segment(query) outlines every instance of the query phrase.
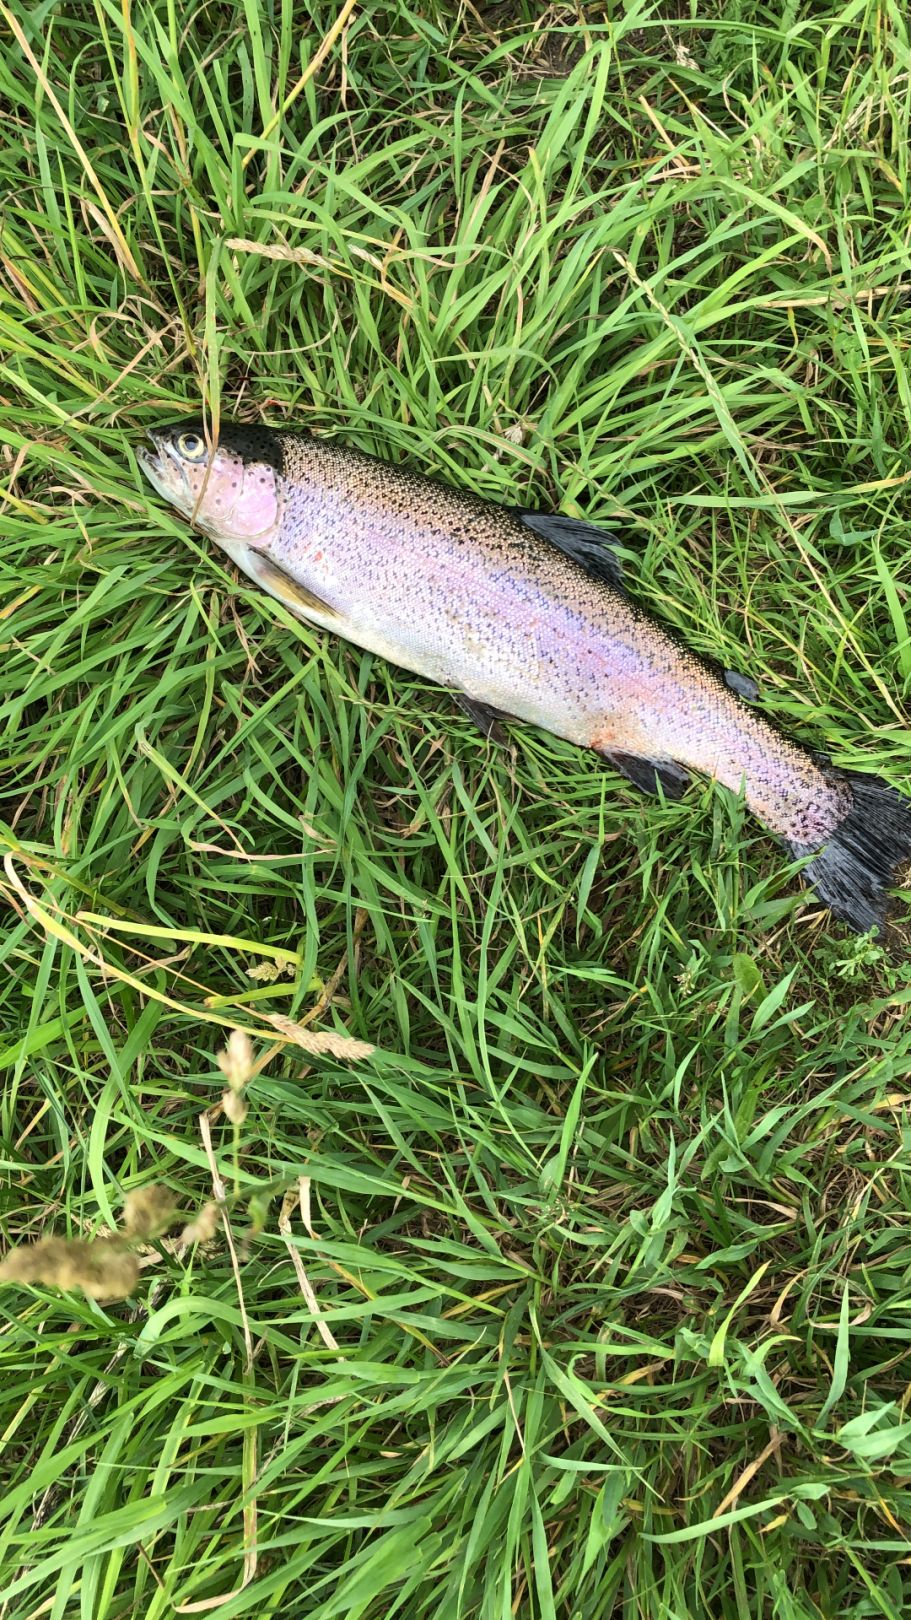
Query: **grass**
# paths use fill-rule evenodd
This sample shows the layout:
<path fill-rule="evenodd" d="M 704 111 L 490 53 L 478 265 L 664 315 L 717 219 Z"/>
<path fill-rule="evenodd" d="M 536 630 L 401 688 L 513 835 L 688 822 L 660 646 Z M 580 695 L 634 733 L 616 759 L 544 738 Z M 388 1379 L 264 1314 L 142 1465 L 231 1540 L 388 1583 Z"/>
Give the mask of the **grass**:
<path fill-rule="evenodd" d="M 109 1235 L 136 1191 L 165 1187 L 190 1226 L 223 1187 L 228 1225 L 149 1239 L 133 1296 L 107 1304 L 39 1283 L 0 1288 L 3 1619 L 199 1614 L 428 1620 L 902 1617 L 911 1605 L 911 1216 L 909 960 L 902 947 L 851 940 L 801 889 L 772 842 L 721 792 L 656 806 L 573 748 L 517 727 L 507 751 L 488 746 L 442 692 L 292 621 L 154 501 L 132 458 L 142 428 L 190 407 L 308 425 L 496 497 L 583 513 L 622 532 L 638 592 L 701 649 L 758 678 L 770 713 L 839 760 L 909 784 L 910 57 L 906 8 L 890 0 L 799 7 L 786 0 L 625 7 L 249 1 L 185 9 L 163 0 L 1 8 L 0 394 L 3 412 L 0 816 L 5 866 L 0 1009 L 4 1242 Z M 258 1067 L 228 1119 L 217 1056 L 235 1025 L 249 1030 Z M 274 1016 L 376 1047 L 361 1060 L 301 1050 Z"/>

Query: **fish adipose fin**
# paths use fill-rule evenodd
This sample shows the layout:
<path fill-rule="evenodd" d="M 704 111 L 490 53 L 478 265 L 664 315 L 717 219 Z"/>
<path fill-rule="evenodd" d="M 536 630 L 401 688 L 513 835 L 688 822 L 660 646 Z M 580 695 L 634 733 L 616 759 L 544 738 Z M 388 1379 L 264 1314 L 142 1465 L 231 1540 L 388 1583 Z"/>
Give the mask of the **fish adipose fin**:
<path fill-rule="evenodd" d="M 463 693 L 455 693 L 456 700 L 468 716 L 479 728 L 485 737 L 502 744 L 508 740 L 505 730 L 499 723 L 501 718 L 508 718 L 502 712 L 474 699 Z"/>
<path fill-rule="evenodd" d="M 724 679 L 727 686 L 736 694 L 747 701 L 752 702 L 758 701 L 760 694 L 758 683 L 751 677 L 737 671 L 726 669 L 724 673 Z"/>
<path fill-rule="evenodd" d="M 562 551 L 590 573 L 619 589 L 623 588 L 623 568 L 621 560 L 614 549 L 620 542 L 608 531 L 562 514 L 550 514 L 518 509 L 518 515 L 524 524 Z"/>
<path fill-rule="evenodd" d="M 876 777 L 835 770 L 830 773 L 852 790 L 853 806 L 826 843 L 818 850 L 789 843 L 790 852 L 796 856 L 814 855 L 802 874 L 836 916 L 861 933 L 881 928 L 885 920 L 890 889 L 895 887 L 901 867 L 911 861 L 911 801 Z"/>
<path fill-rule="evenodd" d="M 615 769 L 642 790 L 651 794 L 657 794 L 660 787 L 666 799 L 675 800 L 682 797 L 691 780 L 689 772 L 672 761 L 654 759 L 643 756 L 604 750 L 604 756 Z"/>

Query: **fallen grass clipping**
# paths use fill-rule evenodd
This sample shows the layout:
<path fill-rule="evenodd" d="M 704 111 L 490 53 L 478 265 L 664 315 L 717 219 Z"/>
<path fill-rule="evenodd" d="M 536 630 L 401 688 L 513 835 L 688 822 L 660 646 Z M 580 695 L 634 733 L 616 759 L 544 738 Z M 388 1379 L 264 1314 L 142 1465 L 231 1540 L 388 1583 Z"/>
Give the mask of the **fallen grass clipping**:
<path fill-rule="evenodd" d="M 911 1606 L 910 956 L 904 941 L 848 938 L 733 798 L 696 785 L 681 803 L 646 802 L 596 759 L 524 727 L 492 747 L 441 691 L 295 621 L 155 500 L 132 456 L 144 428 L 191 409 L 299 424 L 502 500 L 588 516 L 619 534 L 634 591 L 701 650 L 758 681 L 765 711 L 837 761 L 909 788 L 910 39 L 902 5 L 666 5 L 216 3 L 184 12 L 166 0 L 0 8 L 0 397 L 0 730 L 2 1183 L 0 1609 L 5 1620 L 40 1614 L 458 1620 L 903 1617 Z"/>

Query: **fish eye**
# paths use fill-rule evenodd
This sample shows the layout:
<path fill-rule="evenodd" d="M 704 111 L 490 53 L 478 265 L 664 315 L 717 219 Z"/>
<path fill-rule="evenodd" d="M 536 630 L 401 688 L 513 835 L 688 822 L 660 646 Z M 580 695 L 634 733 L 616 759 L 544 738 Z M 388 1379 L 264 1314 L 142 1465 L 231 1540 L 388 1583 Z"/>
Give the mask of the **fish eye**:
<path fill-rule="evenodd" d="M 180 454 L 190 461 L 198 461 L 202 459 L 206 451 L 205 440 L 199 435 L 193 432 L 184 432 L 179 435 L 176 441 L 176 446 Z"/>

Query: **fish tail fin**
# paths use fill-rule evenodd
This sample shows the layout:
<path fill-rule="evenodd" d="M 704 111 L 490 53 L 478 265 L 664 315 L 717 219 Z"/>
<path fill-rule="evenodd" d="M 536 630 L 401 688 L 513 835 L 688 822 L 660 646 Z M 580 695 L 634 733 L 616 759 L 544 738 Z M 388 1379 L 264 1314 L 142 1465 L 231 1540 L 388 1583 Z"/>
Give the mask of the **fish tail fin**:
<path fill-rule="evenodd" d="M 792 855 L 813 857 L 802 875 L 836 916 L 860 933 L 882 928 L 888 907 L 889 890 L 894 887 L 901 867 L 911 861 L 911 800 L 874 776 L 828 768 L 825 774 L 850 788 L 853 805 L 823 846 L 815 848 L 788 842 Z"/>

